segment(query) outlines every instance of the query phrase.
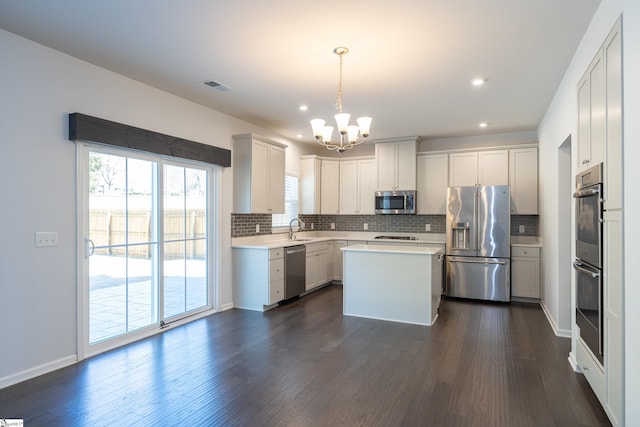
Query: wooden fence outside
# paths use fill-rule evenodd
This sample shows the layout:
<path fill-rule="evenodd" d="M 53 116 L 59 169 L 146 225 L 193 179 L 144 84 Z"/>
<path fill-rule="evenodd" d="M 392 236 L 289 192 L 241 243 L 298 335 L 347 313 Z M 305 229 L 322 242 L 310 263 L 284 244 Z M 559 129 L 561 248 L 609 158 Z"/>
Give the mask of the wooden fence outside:
<path fill-rule="evenodd" d="M 126 248 L 122 246 L 112 246 L 129 244 L 129 257 L 150 258 L 154 243 L 153 235 L 152 218 L 149 211 L 128 211 L 128 216 L 124 210 L 91 209 L 90 214 L 90 237 L 96 247 L 104 247 L 96 249 L 95 254 L 120 255 L 125 255 Z M 164 214 L 164 238 L 165 242 L 164 251 L 165 259 L 174 259 L 186 257 L 192 259 L 206 257 L 206 216 L 204 210 L 195 210 L 187 211 L 186 216 L 184 210 L 166 210 Z M 127 219 L 129 224 L 127 241 Z"/>

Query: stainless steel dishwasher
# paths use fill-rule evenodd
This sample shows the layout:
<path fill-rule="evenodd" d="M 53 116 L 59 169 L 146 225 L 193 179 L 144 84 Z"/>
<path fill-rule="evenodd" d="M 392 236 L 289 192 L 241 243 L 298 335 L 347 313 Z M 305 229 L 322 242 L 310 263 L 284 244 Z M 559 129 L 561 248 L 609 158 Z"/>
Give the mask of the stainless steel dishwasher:
<path fill-rule="evenodd" d="M 296 246 L 285 247 L 285 274 L 284 287 L 285 299 L 289 299 L 297 296 L 305 292 L 306 268 L 306 249 L 305 245 L 296 245 Z"/>

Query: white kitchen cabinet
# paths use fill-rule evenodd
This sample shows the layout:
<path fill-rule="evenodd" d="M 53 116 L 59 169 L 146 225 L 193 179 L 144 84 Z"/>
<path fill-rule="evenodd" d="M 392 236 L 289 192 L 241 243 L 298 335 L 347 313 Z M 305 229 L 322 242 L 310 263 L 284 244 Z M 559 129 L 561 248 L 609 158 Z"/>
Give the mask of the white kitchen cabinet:
<path fill-rule="evenodd" d="M 477 184 L 478 166 L 477 152 L 463 152 L 459 153 L 449 153 L 449 186 L 472 186 Z"/>
<path fill-rule="evenodd" d="M 606 132 L 606 108 L 605 85 L 605 68 L 602 47 L 592 61 L 578 84 L 578 170 L 582 171 L 604 160 L 604 156 Z"/>
<path fill-rule="evenodd" d="M 416 189 L 416 161 L 417 137 L 412 139 L 392 142 L 380 142 L 375 144 L 376 174 L 377 174 L 376 187 L 377 191 L 389 191 L 398 190 L 403 191 Z"/>
<path fill-rule="evenodd" d="M 344 160 L 340 162 L 339 172 L 340 176 L 340 200 L 339 204 L 341 214 L 355 214 L 358 209 L 358 164 L 357 160 Z"/>
<path fill-rule="evenodd" d="M 304 214 L 321 214 L 320 208 L 321 202 L 320 198 L 321 174 L 321 160 L 316 156 L 302 156 L 300 160 L 299 196 L 299 213 Z"/>
<path fill-rule="evenodd" d="M 305 288 L 307 292 L 330 281 L 328 269 L 329 256 L 328 245 L 326 241 L 324 242 L 316 242 L 306 244 L 306 273 Z"/>
<path fill-rule="evenodd" d="M 509 154 L 508 150 L 492 150 L 490 151 L 468 152 L 449 153 L 449 186 L 496 185 L 509 185 Z"/>
<path fill-rule="evenodd" d="M 623 177 L 623 154 L 622 119 L 622 112 L 623 108 L 622 99 L 622 36 L 620 22 L 619 20 L 604 44 L 604 53 L 606 76 L 605 82 L 606 98 L 606 147 L 604 167 L 605 178 L 604 183 L 604 206 L 606 210 L 623 208 L 623 187 L 622 183 Z"/>
<path fill-rule="evenodd" d="M 340 181 L 339 187 L 340 195 L 340 199 L 339 206 L 341 214 L 348 214 L 373 215 L 375 211 L 374 206 L 375 178 L 375 159 L 370 159 L 344 160 L 340 161 L 339 173 Z"/>
<path fill-rule="evenodd" d="M 371 215 L 375 214 L 375 197 L 376 185 L 375 181 L 376 175 L 376 162 L 374 158 L 368 159 L 358 160 L 358 193 L 359 207 L 356 213 L 362 215 Z"/>
<path fill-rule="evenodd" d="M 530 247 L 512 246 L 511 251 L 511 298 L 526 298 L 539 300 L 541 298 L 540 289 L 540 248 L 536 247 Z"/>
<path fill-rule="evenodd" d="M 621 18 L 619 18 L 578 83 L 578 172 L 604 161 L 604 180 L 603 265 L 603 331 L 604 365 L 599 364 L 579 337 L 576 343 L 576 357 L 578 364 L 614 426 L 625 426 L 624 411 L 624 316 L 624 207 L 622 178 L 623 174 L 623 148 L 622 125 L 623 110 L 622 95 L 622 43 Z"/>
<path fill-rule="evenodd" d="M 624 336 L 623 332 L 624 312 L 624 304 L 623 291 L 624 281 L 623 210 L 609 210 L 604 213 L 603 239 L 604 255 L 603 282 L 604 296 L 603 312 L 604 320 L 604 362 L 606 399 L 603 405 L 610 417 L 613 425 L 623 425 L 624 377 L 624 357 L 623 348 Z"/>
<path fill-rule="evenodd" d="M 446 215 L 446 207 L 448 180 L 449 176 L 448 170 L 449 166 L 448 154 L 430 154 L 417 156 L 417 214 L 425 214 Z"/>
<path fill-rule="evenodd" d="M 482 151 L 478 152 L 478 184 L 487 186 L 496 185 L 509 185 L 509 157 L 508 150 L 494 150 L 492 151 Z"/>
<path fill-rule="evenodd" d="M 346 240 L 335 240 L 334 243 L 334 247 L 333 280 L 342 282 L 343 278 L 343 251 L 340 249 L 348 245 Z"/>
<path fill-rule="evenodd" d="M 334 272 L 335 268 L 334 265 L 335 259 L 334 254 L 335 242 L 332 240 L 327 242 L 327 259 L 326 263 L 327 271 L 326 278 L 327 276 L 327 282 L 334 281 Z"/>
<path fill-rule="evenodd" d="M 511 202 L 511 213 L 518 215 L 538 215 L 538 152 L 537 148 L 509 149 L 509 179 Z"/>
<path fill-rule="evenodd" d="M 323 214 L 336 214 L 340 213 L 339 208 L 339 199 L 340 195 L 339 191 L 340 185 L 339 161 L 327 160 L 322 160 L 321 163 L 320 208 L 320 212 Z"/>
<path fill-rule="evenodd" d="M 585 376 L 596 396 L 600 402 L 605 402 L 605 375 L 602 367 L 584 343 L 581 338 L 577 338 L 576 355 L 576 360 L 579 368 Z"/>
<path fill-rule="evenodd" d="M 277 143 L 252 134 L 233 135 L 233 154 L 232 158 L 233 174 L 233 204 L 235 213 L 268 213 L 273 214 L 285 212 L 284 203 L 285 175 L 285 153 L 286 145 Z"/>
<path fill-rule="evenodd" d="M 263 311 L 276 304 L 284 298 L 284 248 L 267 249 L 259 248 L 233 248 L 232 253 L 233 283 L 233 299 L 235 307 L 252 310 Z"/>

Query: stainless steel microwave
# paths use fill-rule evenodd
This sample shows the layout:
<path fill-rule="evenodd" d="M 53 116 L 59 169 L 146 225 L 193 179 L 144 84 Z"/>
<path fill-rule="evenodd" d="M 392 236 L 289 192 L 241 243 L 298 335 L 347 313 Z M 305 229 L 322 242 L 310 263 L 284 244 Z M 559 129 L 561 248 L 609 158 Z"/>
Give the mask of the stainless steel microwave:
<path fill-rule="evenodd" d="M 416 197 L 416 191 L 377 191 L 375 194 L 375 214 L 416 214 L 416 209 L 415 199 Z"/>

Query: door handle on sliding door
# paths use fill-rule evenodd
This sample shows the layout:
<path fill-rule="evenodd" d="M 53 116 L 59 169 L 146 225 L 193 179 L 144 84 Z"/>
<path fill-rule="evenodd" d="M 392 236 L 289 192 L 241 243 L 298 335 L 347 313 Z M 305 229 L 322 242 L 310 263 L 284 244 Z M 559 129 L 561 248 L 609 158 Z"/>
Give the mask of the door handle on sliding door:
<path fill-rule="evenodd" d="M 94 242 L 90 239 L 89 238 L 85 238 L 85 258 L 89 258 L 90 257 L 94 254 L 95 250 L 95 246 Z"/>

